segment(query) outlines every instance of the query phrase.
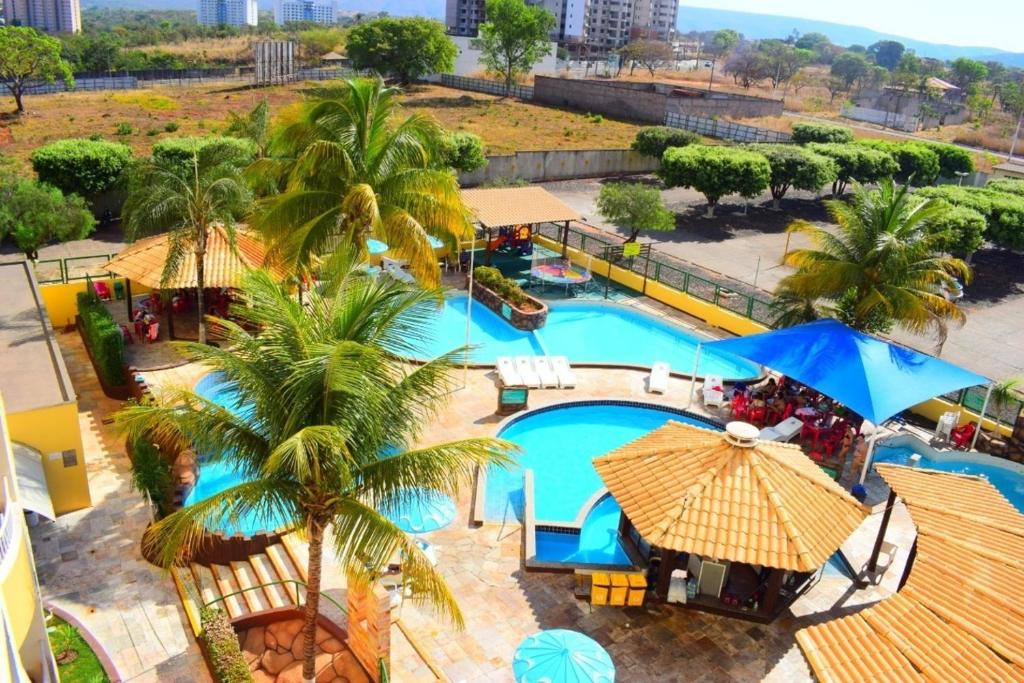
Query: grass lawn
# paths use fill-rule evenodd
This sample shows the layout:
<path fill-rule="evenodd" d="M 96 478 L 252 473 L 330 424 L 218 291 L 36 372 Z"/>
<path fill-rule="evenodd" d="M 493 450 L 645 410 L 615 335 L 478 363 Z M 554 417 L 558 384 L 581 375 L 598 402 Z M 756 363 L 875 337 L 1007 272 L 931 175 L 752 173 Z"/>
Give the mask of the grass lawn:
<path fill-rule="evenodd" d="M 216 133 L 223 129 L 229 111 L 244 112 L 266 97 L 275 113 L 298 101 L 308 84 L 293 84 L 253 90 L 226 83 L 187 87 L 163 87 L 144 90 L 66 93 L 26 97 L 27 115 L 0 121 L 0 125 L 8 125 L 14 141 L 0 145 L 0 153 L 25 163 L 33 149 L 48 142 L 69 137 L 87 137 L 95 133 L 107 139 L 128 143 L 139 154 L 147 154 L 153 143 L 165 137 Z M 607 148 L 627 148 L 639 126 L 490 96 L 434 86 L 414 86 L 405 97 L 406 110 L 433 115 L 446 128 L 480 134 L 490 155 L 520 150 Z M 0 96 L 0 112 L 13 111 L 13 99 Z M 129 124 L 131 134 L 116 135 L 118 124 Z"/>
<path fill-rule="evenodd" d="M 66 664 L 58 665 L 58 672 L 61 680 L 65 683 L 109 683 L 110 680 L 104 671 L 96 655 L 78 631 L 74 629 L 74 637 L 71 647 L 78 653 L 78 657 Z M 57 643 L 54 637 L 54 629 L 64 626 L 72 628 L 66 621 L 52 615 L 47 620 L 48 630 L 55 657 L 61 653 L 56 651 Z"/>

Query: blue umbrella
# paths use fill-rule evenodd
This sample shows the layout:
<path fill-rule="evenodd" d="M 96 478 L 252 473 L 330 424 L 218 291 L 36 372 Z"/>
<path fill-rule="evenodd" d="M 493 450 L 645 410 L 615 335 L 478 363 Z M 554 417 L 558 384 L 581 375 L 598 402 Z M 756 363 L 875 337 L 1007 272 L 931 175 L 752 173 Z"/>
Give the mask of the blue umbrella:
<path fill-rule="evenodd" d="M 381 254 L 389 250 L 389 246 L 385 243 L 376 239 L 371 238 L 367 240 L 367 247 L 369 254 L 374 255 Z"/>
<path fill-rule="evenodd" d="M 608 653 L 594 640 L 580 633 L 570 630 L 556 629 L 543 631 L 527 637 L 516 650 L 513 659 L 513 673 L 517 683 L 615 683 L 615 668 Z"/>
<path fill-rule="evenodd" d="M 415 534 L 427 533 L 448 526 L 455 517 L 455 504 L 450 497 L 427 489 L 417 488 L 414 492 L 405 502 L 390 509 L 381 510 L 387 517 L 406 533 Z"/>

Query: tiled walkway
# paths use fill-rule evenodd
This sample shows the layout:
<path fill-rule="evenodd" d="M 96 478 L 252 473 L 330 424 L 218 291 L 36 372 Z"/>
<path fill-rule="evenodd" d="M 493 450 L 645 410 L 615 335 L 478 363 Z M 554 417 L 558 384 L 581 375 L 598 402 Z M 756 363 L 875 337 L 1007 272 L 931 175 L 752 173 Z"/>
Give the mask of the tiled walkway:
<path fill-rule="evenodd" d="M 210 680 L 197 645 L 193 640 L 170 577 L 141 558 L 139 542 L 150 517 L 141 496 L 129 488 L 129 462 L 121 439 L 117 439 L 107 421 L 120 404 L 103 396 L 77 333 L 59 334 L 59 342 L 79 399 L 79 413 L 93 507 L 60 517 L 56 523 L 44 522 L 32 530 L 33 546 L 44 600 L 58 605 L 77 616 L 107 649 L 125 680 L 191 683 Z"/>

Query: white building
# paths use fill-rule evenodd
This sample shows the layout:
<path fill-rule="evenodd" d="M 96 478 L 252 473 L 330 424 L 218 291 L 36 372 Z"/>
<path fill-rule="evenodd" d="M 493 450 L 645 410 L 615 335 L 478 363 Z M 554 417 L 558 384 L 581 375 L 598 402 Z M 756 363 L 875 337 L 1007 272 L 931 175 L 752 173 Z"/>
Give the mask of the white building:
<path fill-rule="evenodd" d="M 80 0 L 4 0 L 3 5 L 3 18 L 6 25 L 12 26 L 17 25 L 31 27 L 43 32 L 54 33 L 77 33 L 81 31 Z"/>
<path fill-rule="evenodd" d="M 275 22 L 280 25 L 290 22 L 308 21 L 323 24 L 336 24 L 337 9 L 334 0 L 277 0 L 274 12 Z"/>
<path fill-rule="evenodd" d="M 480 62 L 481 52 L 470 45 L 472 38 L 468 36 L 450 36 L 458 51 L 452 73 L 459 76 L 478 77 L 483 75 L 485 68 Z M 530 74 L 536 74 L 553 75 L 557 73 L 556 54 L 556 45 L 553 41 L 549 46 L 550 50 L 548 55 L 535 64 L 530 70 Z"/>
<path fill-rule="evenodd" d="M 234 26 L 256 26 L 258 22 L 258 7 L 257 0 L 199 0 L 198 23 L 211 26 L 229 25 Z"/>

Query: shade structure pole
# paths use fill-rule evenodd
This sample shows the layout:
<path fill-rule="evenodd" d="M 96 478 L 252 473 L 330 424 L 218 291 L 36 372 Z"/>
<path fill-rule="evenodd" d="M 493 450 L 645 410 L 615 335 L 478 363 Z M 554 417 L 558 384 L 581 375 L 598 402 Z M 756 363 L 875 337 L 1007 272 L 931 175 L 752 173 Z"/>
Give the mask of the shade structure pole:
<path fill-rule="evenodd" d="M 873 573 L 877 570 L 877 562 L 888 526 L 891 518 L 892 511 L 896 501 L 896 491 L 890 488 L 890 492 L 887 500 L 886 505 L 870 558 L 867 564 L 867 571 Z"/>
<path fill-rule="evenodd" d="M 474 227 L 472 240 L 470 246 L 469 273 L 468 288 L 466 321 L 465 344 L 467 348 L 465 354 L 463 380 L 462 388 L 466 388 L 468 384 L 469 354 L 469 348 L 471 341 L 472 306 L 473 294 L 476 232 Z"/>
<path fill-rule="evenodd" d="M 991 396 L 993 389 L 993 383 L 989 383 L 983 403 L 980 415 L 977 424 L 977 429 L 976 429 L 971 442 L 971 449 L 974 449 L 982 429 L 982 425 Z"/>
<path fill-rule="evenodd" d="M 696 351 L 693 369 L 691 375 L 691 384 L 690 391 L 686 407 L 688 409 L 690 408 L 693 402 L 696 388 L 696 381 L 702 349 L 702 343 L 698 343 Z"/>
<path fill-rule="evenodd" d="M 868 440 L 868 448 L 861 474 L 858 482 L 863 485 L 870 467 L 876 440 L 880 435 L 881 426 L 879 424 L 876 431 Z"/>

